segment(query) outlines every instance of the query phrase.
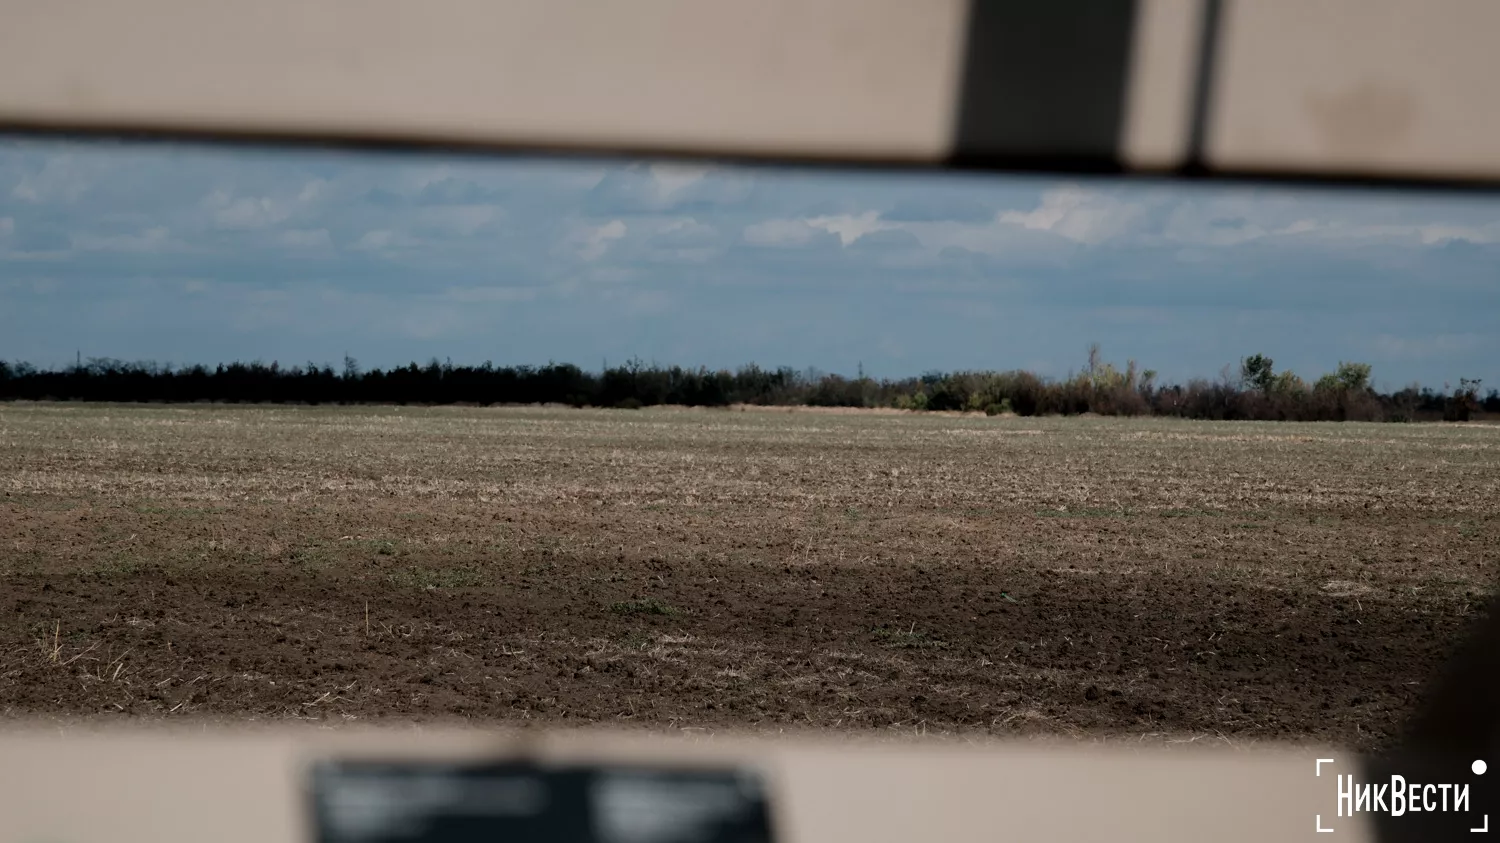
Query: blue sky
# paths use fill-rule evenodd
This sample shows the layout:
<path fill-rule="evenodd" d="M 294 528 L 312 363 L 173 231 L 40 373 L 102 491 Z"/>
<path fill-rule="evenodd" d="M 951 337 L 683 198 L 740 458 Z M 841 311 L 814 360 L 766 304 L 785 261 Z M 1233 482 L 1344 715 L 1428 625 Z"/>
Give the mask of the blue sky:
<path fill-rule="evenodd" d="M 60 366 L 75 355 L 181 363 L 256 359 L 337 364 L 346 351 L 368 366 L 436 358 L 505 364 L 569 361 L 590 368 L 634 356 L 666 363 L 733 367 L 746 362 L 888 376 L 964 368 L 1023 368 L 1059 377 L 1083 365 L 1091 341 L 1118 363 L 1132 357 L 1170 380 L 1215 376 L 1224 365 L 1259 351 L 1310 379 L 1347 359 L 1370 362 L 1378 385 L 1455 383 L 1463 375 L 1500 387 L 1500 198 L 985 176 L 926 175 L 582 160 L 555 160 L 10 139 L 0 143 L 0 358 Z"/>

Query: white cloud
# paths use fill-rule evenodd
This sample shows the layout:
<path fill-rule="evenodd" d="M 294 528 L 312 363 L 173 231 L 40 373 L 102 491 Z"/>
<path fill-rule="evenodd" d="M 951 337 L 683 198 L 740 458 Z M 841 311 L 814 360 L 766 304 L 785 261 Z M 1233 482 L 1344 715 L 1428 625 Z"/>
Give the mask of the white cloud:
<path fill-rule="evenodd" d="M 56 278 L 43 277 L 41 278 L 19 279 L 0 282 L 0 290 L 28 291 L 35 295 L 46 295 L 61 289 L 61 283 Z"/>
<path fill-rule="evenodd" d="M 804 220 L 792 219 L 772 219 L 747 226 L 743 232 L 744 241 L 753 245 L 768 246 L 789 246 L 806 244 L 827 230 L 814 227 Z"/>
<path fill-rule="evenodd" d="M 672 164 L 651 164 L 649 171 L 656 184 L 659 199 L 666 200 L 705 178 L 712 170 L 707 167 Z"/>
<path fill-rule="evenodd" d="M 304 183 L 295 196 L 281 199 L 265 196 L 246 196 L 236 197 L 222 189 L 214 191 L 204 198 L 203 205 L 212 212 L 214 220 L 221 228 L 242 230 L 270 227 L 286 221 L 301 207 L 316 202 L 328 190 L 328 183 L 322 179 L 314 179 Z"/>
<path fill-rule="evenodd" d="M 1145 216 L 1157 202 L 1148 194 L 1127 202 L 1109 193 L 1066 185 L 1043 193 L 1038 203 L 1030 209 L 998 212 L 991 220 L 938 220 L 890 221 L 871 213 L 809 220 L 839 234 L 846 246 L 869 234 L 884 230 L 901 230 L 914 235 L 927 250 L 961 249 L 985 255 L 1010 258 L 1035 257 L 1059 253 L 1059 249 L 1074 244 L 1094 246 L 1144 233 Z"/>
<path fill-rule="evenodd" d="M 1385 358 L 1405 359 L 1469 353 L 1478 351 L 1495 341 L 1489 336 L 1474 333 L 1442 334 L 1424 337 L 1402 337 L 1389 334 L 1379 334 L 1366 343 L 1371 352 Z"/>
<path fill-rule="evenodd" d="M 330 246 L 332 241 L 329 233 L 326 229 L 306 230 L 298 230 L 294 229 L 281 232 L 278 237 L 280 243 L 290 247 L 309 248 Z"/>
<path fill-rule="evenodd" d="M 739 204 L 751 195 L 756 180 L 746 171 L 697 165 L 652 163 L 648 164 L 633 164 L 611 170 L 598 180 L 587 199 L 588 213 L 594 216 L 612 215 L 623 212 L 636 213 L 659 213 L 686 206 L 708 206 L 727 207 Z"/>
<path fill-rule="evenodd" d="M 842 245 L 847 247 L 864 235 L 877 231 L 898 228 L 898 225 L 881 221 L 879 211 L 869 211 L 857 216 L 847 214 L 841 215 L 813 217 L 805 220 L 808 225 L 836 234 L 840 237 Z"/>
<path fill-rule="evenodd" d="M 394 238 L 395 233 L 389 230 L 374 230 L 364 233 L 354 246 L 360 249 L 379 249 L 387 247 Z"/>
<path fill-rule="evenodd" d="M 1262 239 L 1331 244 L 1366 242 L 1405 244 L 1413 247 L 1434 246 L 1457 241 L 1480 244 L 1500 242 L 1500 222 L 1492 218 L 1458 222 L 1424 215 L 1424 209 L 1409 203 L 1374 200 L 1357 206 L 1326 197 L 1304 196 L 1289 192 L 1254 191 L 1205 197 L 1184 198 L 1171 202 L 1171 210 L 1159 233 L 1146 233 L 1173 243 L 1212 246 L 1235 245 Z M 1428 209 L 1452 214 L 1454 207 Z"/>
<path fill-rule="evenodd" d="M 70 155 L 54 155 L 47 158 L 40 170 L 24 174 L 12 189 L 11 194 L 14 198 L 33 203 L 64 202 L 75 202 L 90 187 L 91 177 L 87 171 L 91 168 L 98 171 L 99 161 L 81 161 Z"/>
<path fill-rule="evenodd" d="M 1005 211 L 997 217 L 1001 223 L 1055 233 L 1077 242 L 1093 245 L 1127 234 L 1147 209 L 1143 203 L 1124 202 L 1113 196 L 1068 185 L 1044 192 L 1040 205 L 1030 211 Z"/>
<path fill-rule="evenodd" d="M 427 225 L 464 236 L 469 236 L 501 218 L 502 214 L 500 207 L 492 205 L 468 204 L 421 208 L 416 215 Z"/>
<path fill-rule="evenodd" d="M 1418 235 L 1423 245 L 1437 245 L 1455 241 L 1465 241 L 1477 244 L 1494 243 L 1500 240 L 1500 223 L 1493 223 L 1485 226 L 1475 227 L 1440 224 L 1419 227 Z"/>
<path fill-rule="evenodd" d="M 587 191 L 597 187 L 606 177 L 611 169 L 604 167 L 594 167 L 596 168 L 572 169 L 566 170 L 557 176 L 557 182 L 560 187 L 570 190 Z"/>
<path fill-rule="evenodd" d="M 1272 231 L 1252 220 L 1227 214 L 1215 214 L 1211 208 L 1200 207 L 1193 203 L 1185 203 L 1174 210 L 1166 222 L 1161 235 L 1168 241 L 1192 245 L 1213 246 L 1231 246 L 1268 236 Z M 1299 220 L 1284 227 L 1287 235 L 1306 235 L 1317 230 L 1318 224 L 1311 220 Z"/>
<path fill-rule="evenodd" d="M 647 289 L 641 290 L 618 289 L 605 291 L 603 300 L 610 302 L 623 315 L 633 317 L 660 314 L 671 307 L 671 299 L 664 291 Z"/>
<path fill-rule="evenodd" d="M 531 287 L 474 286 L 476 287 L 450 287 L 443 291 L 440 298 L 448 301 L 471 304 L 488 303 L 519 302 L 536 300 L 539 289 Z"/>
<path fill-rule="evenodd" d="M 833 234 L 838 236 L 842 245 L 846 247 L 872 232 L 902 228 L 900 224 L 881 221 L 879 211 L 868 211 L 861 214 L 824 215 L 797 219 L 780 218 L 767 220 L 747 226 L 743 232 L 744 240 L 752 245 L 773 246 L 786 246 L 803 245 L 825 234 Z"/>
<path fill-rule="evenodd" d="M 600 226 L 594 227 L 587 227 L 580 232 L 581 243 L 576 254 L 583 259 L 591 261 L 600 258 L 609 248 L 610 242 L 622 239 L 626 234 L 628 229 L 625 223 L 618 218 Z"/>
<path fill-rule="evenodd" d="M 216 191 L 204 200 L 204 204 L 212 211 L 214 219 L 220 227 L 230 229 L 251 229 L 268 227 L 284 221 L 291 215 L 290 207 L 266 197 L 248 197 L 234 198 L 224 191 Z"/>
<path fill-rule="evenodd" d="M 1500 224 L 1468 226 L 1443 223 L 1425 224 L 1366 224 L 1331 220 L 1301 220 L 1282 228 L 1268 229 L 1248 223 L 1232 230 L 1237 236 L 1230 242 L 1238 242 L 1265 237 L 1291 237 L 1328 242 L 1350 241 L 1409 242 L 1427 246 L 1435 246 L 1458 241 L 1479 244 L 1500 242 Z"/>
<path fill-rule="evenodd" d="M 667 223 L 659 230 L 658 234 L 692 238 L 713 236 L 715 232 L 714 228 L 698 221 L 694 218 L 688 217 L 673 220 Z"/>
<path fill-rule="evenodd" d="M 403 232 L 386 229 L 378 229 L 365 232 L 355 244 L 356 249 L 371 251 L 384 251 L 402 248 L 407 248 L 417 245 L 418 241 Z"/>
<path fill-rule="evenodd" d="M 667 219 L 653 229 L 648 240 L 640 251 L 647 258 L 655 261 L 700 263 L 711 260 L 722 253 L 722 248 L 717 230 L 693 218 Z"/>
<path fill-rule="evenodd" d="M 296 201 L 303 204 L 307 204 L 316 201 L 324 192 L 328 185 L 326 181 L 322 179 L 313 179 L 306 184 L 298 195 Z"/>
<path fill-rule="evenodd" d="M 955 249 L 993 257 L 1015 258 L 1051 254 L 1068 243 L 1066 239 L 1052 232 L 997 222 L 978 224 L 945 221 L 941 222 L 906 223 L 899 226 L 916 236 L 925 247 L 935 250 Z"/>
<path fill-rule="evenodd" d="M 84 235 L 76 235 L 71 239 L 75 248 L 87 251 L 107 251 L 141 253 L 156 253 L 181 250 L 185 248 L 185 244 L 173 238 L 166 227 L 155 227 L 133 235 L 112 235 L 106 236 Z"/>

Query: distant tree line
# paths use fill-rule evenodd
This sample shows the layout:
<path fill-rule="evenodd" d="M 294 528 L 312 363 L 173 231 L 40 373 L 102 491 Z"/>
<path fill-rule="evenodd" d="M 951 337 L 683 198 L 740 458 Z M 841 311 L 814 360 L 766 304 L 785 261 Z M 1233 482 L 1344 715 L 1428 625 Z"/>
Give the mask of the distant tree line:
<path fill-rule="evenodd" d="M 258 362 L 183 367 L 97 358 L 52 371 L 20 362 L 0 362 L 0 399 L 114 402 L 469 405 L 536 404 L 629 408 L 658 405 L 725 406 L 736 404 L 835 407 L 891 407 L 919 411 L 965 411 L 1024 415 L 1151 415 L 1214 420 L 1461 421 L 1500 411 L 1500 393 L 1492 389 L 1481 399 L 1479 380 L 1464 379 L 1442 391 L 1412 386 L 1386 395 L 1371 387 L 1369 364 L 1349 362 L 1309 383 L 1290 371 L 1277 371 L 1271 358 L 1256 354 L 1224 369 L 1219 378 L 1162 386 L 1153 370 L 1140 370 L 1133 360 L 1121 368 L 1103 360 L 1097 345 L 1090 347 L 1087 368 L 1063 379 L 1049 379 L 1022 370 L 939 372 L 901 379 L 877 379 L 781 368 L 770 370 L 749 364 L 734 371 L 660 366 L 633 361 L 594 373 L 566 363 L 537 366 L 453 365 L 450 361 L 366 371 L 347 356 L 340 371 L 328 365 L 285 366 Z"/>

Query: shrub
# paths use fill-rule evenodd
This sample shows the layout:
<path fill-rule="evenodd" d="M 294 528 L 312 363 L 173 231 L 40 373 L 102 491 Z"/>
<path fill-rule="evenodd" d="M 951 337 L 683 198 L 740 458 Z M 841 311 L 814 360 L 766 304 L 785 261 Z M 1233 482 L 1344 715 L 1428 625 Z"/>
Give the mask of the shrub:
<path fill-rule="evenodd" d="M 1446 402 L 1444 409 L 1444 421 L 1466 422 L 1471 420 L 1472 416 L 1480 411 L 1481 407 L 1478 397 L 1478 391 L 1481 381 L 1461 378 L 1459 387 Z"/>

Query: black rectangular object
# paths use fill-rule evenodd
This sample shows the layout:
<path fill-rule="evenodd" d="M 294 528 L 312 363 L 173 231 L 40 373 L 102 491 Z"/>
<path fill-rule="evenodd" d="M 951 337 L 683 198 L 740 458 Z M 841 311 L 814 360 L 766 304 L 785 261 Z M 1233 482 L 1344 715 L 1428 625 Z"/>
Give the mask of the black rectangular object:
<path fill-rule="evenodd" d="M 1126 95 L 1138 8 L 1137 0 L 971 0 L 957 119 L 954 165 L 974 166 L 993 161 L 1077 169 L 1111 171 L 1119 169 Z"/>
<path fill-rule="evenodd" d="M 432 761 L 327 761 L 314 764 L 309 775 L 315 843 L 648 843 L 773 843 L 767 788 L 760 774 L 742 769 L 600 765 L 547 766 L 517 762 L 464 764 Z"/>

